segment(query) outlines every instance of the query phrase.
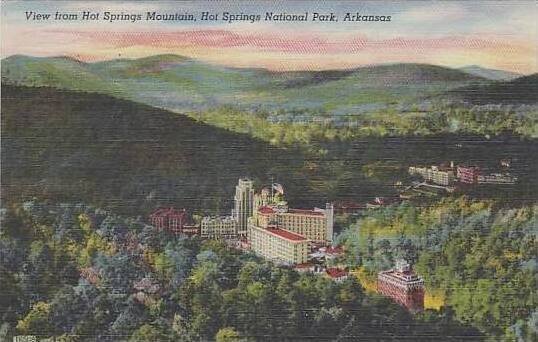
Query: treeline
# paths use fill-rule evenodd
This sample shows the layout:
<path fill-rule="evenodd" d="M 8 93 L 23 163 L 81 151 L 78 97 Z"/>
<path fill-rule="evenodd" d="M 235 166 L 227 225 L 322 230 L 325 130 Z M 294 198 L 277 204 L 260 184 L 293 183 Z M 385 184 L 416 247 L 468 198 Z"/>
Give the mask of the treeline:
<path fill-rule="evenodd" d="M 502 109 L 496 108 L 489 109 L 459 105 L 444 105 L 439 107 L 435 106 L 431 111 L 411 111 L 401 112 L 394 108 L 389 108 L 369 113 L 363 113 L 356 115 L 331 116 L 323 115 L 303 121 L 289 120 L 268 120 L 269 113 L 262 111 L 249 112 L 240 110 L 230 106 L 205 111 L 186 113 L 191 117 L 202 122 L 236 132 L 245 133 L 278 146 L 298 145 L 303 146 L 322 141 L 332 141 L 336 140 L 347 141 L 369 137 L 406 136 L 428 136 L 444 134 L 468 134 L 488 137 L 504 134 L 511 134 L 529 138 L 538 138 L 538 110 L 531 110 L 521 113 L 509 108 Z"/>
<path fill-rule="evenodd" d="M 131 219 L 80 204 L 64 204 L 56 205 L 33 201 L 2 209 L 0 239 L 0 312 L 2 339 L 15 335 L 36 335 L 40 337 L 54 337 L 59 341 L 251 341 L 322 340 L 341 341 L 410 339 L 415 340 L 459 340 L 463 336 L 471 341 L 483 338 L 476 330 L 454 321 L 451 312 L 429 312 L 415 318 L 400 307 L 381 297 L 366 295 L 354 277 L 339 284 L 320 276 L 299 274 L 290 269 L 277 267 L 254 256 L 227 247 L 224 243 L 193 238 L 169 236 L 136 219 Z"/>
<path fill-rule="evenodd" d="M 366 280 L 373 280 L 378 271 L 392 267 L 396 259 L 404 259 L 415 264 L 415 269 L 425 280 L 429 294 L 425 300 L 442 301 L 438 305 L 454 312 L 456 318 L 462 322 L 474 325 L 497 340 L 501 338 L 510 341 L 531 341 L 537 338 L 536 322 L 538 318 L 536 290 L 537 286 L 538 264 L 536 260 L 538 253 L 537 231 L 538 223 L 538 205 L 515 208 L 498 208 L 494 202 L 468 200 L 464 198 L 452 199 L 447 198 L 428 206 L 418 207 L 407 202 L 370 212 L 340 236 L 341 241 L 347 246 L 347 261 L 351 264 L 359 264 Z"/>

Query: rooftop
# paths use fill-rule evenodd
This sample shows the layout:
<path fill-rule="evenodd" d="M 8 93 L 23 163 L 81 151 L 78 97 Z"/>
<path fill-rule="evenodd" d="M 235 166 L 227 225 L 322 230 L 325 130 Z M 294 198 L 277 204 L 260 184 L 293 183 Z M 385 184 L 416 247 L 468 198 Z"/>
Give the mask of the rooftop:
<path fill-rule="evenodd" d="M 340 246 L 332 247 L 334 246 L 330 246 L 326 248 L 325 253 L 330 254 L 342 254 L 344 251 L 342 247 Z"/>
<path fill-rule="evenodd" d="M 384 271 L 380 272 L 379 275 L 387 276 L 391 278 L 400 280 L 406 282 L 411 282 L 420 281 L 423 279 L 422 278 L 412 271 L 401 272 L 397 270 L 391 269 L 392 270 Z"/>
<path fill-rule="evenodd" d="M 186 210 L 184 209 L 176 209 L 171 207 L 169 208 L 159 208 L 149 215 L 153 217 L 156 216 L 162 216 L 173 215 L 182 216 L 186 215 Z"/>
<path fill-rule="evenodd" d="M 312 210 L 302 209 L 290 209 L 289 208 L 288 213 L 292 214 L 303 215 L 309 215 L 320 216 L 324 216 L 324 212 Z"/>
<path fill-rule="evenodd" d="M 326 271 L 327 275 L 332 278 L 339 278 L 344 277 L 348 275 L 348 272 L 344 270 L 337 268 L 327 268 Z"/>
<path fill-rule="evenodd" d="M 302 236 L 298 234 L 293 233 L 289 231 L 274 227 L 267 227 L 266 230 L 285 239 L 293 241 L 306 241 L 306 239 Z"/>
<path fill-rule="evenodd" d="M 259 208 L 258 211 L 261 214 L 272 214 L 276 211 L 274 209 L 268 206 L 263 206 Z"/>

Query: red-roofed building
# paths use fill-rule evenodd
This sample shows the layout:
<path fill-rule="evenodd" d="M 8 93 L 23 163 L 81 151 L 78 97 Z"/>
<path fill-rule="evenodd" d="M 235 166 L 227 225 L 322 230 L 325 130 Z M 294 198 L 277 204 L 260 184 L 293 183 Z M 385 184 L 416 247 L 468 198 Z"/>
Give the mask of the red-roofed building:
<path fill-rule="evenodd" d="M 422 278 L 415 274 L 408 263 L 402 261 L 398 261 L 396 267 L 387 271 L 383 271 L 378 274 L 377 289 L 379 293 L 389 297 L 399 304 L 414 312 L 422 311 L 424 308 L 424 295 L 425 291 L 424 282 Z"/>
<path fill-rule="evenodd" d="M 337 282 L 341 282 L 346 280 L 347 278 L 348 280 L 349 275 L 348 271 L 342 269 L 336 268 L 328 268 L 327 267 L 326 272 L 327 277 Z"/>
<path fill-rule="evenodd" d="M 183 227 L 185 223 L 187 218 L 187 214 L 185 209 L 180 210 L 172 208 L 160 208 L 153 212 L 150 216 L 150 222 L 155 228 L 159 230 L 163 230 L 174 233 L 183 233 Z"/>
<path fill-rule="evenodd" d="M 268 206 L 263 206 L 258 209 L 258 213 L 264 215 L 268 215 L 276 213 L 274 212 L 276 211 L 272 208 Z"/>
<path fill-rule="evenodd" d="M 276 225 L 280 228 L 300 235 L 308 239 L 312 243 L 318 243 L 326 245 L 331 242 L 333 238 L 334 216 L 334 205 L 327 202 L 325 208 L 303 209 L 298 209 L 288 208 L 286 203 L 272 203 L 267 204 L 265 200 L 260 200 L 252 217 L 249 222 L 258 226 L 266 228 L 270 225 Z"/>
<path fill-rule="evenodd" d="M 272 226 L 265 228 L 259 227 L 249 223 L 248 232 L 248 240 L 253 251 L 257 254 L 268 259 L 281 263 L 290 264 L 301 264 L 307 262 L 308 248 L 308 240 L 300 235 Z"/>
<path fill-rule="evenodd" d="M 321 216 L 323 216 L 324 213 L 323 212 L 307 209 L 289 209 L 288 212 L 289 214 L 300 215 Z"/>
<path fill-rule="evenodd" d="M 292 241 L 302 241 L 306 240 L 303 236 L 281 229 L 274 227 L 268 227 L 266 230 L 285 239 Z"/>

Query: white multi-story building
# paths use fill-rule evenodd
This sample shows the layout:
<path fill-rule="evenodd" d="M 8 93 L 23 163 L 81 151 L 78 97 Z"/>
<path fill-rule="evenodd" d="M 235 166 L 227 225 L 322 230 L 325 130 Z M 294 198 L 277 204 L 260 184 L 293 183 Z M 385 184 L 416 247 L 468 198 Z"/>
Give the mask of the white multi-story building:
<path fill-rule="evenodd" d="M 276 262 L 288 264 L 301 264 L 307 262 L 308 252 L 308 240 L 298 234 L 271 226 L 265 228 L 257 226 L 253 224 L 249 224 L 248 229 L 248 239 L 250 244 L 250 248 L 257 254 L 265 258 Z"/>
<path fill-rule="evenodd" d="M 201 222 L 201 228 L 200 233 L 202 238 L 213 239 L 235 239 L 237 236 L 237 222 L 234 217 L 226 216 L 218 216 L 214 217 L 204 217 Z"/>
<path fill-rule="evenodd" d="M 234 205 L 233 216 L 237 223 L 237 233 L 243 236 L 247 234 L 248 221 L 249 217 L 253 216 L 254 198 L 254 192 L 253 181 L 247 178 L 239 179 L 234 198 Z"/>
<path fill-rule="evenodd" d="M 419 175 L 423 177 L 425 181 L 430 181 L 436 184 L 447 186 L 453 184 L 455 180 L 455 174 L 453 168 L 444 168 L 436 166 L 431 166 L 430 168 L 424 167 L 419 167 L 411 166 L 408 170 L 409 174 L 414 175 Z"/>

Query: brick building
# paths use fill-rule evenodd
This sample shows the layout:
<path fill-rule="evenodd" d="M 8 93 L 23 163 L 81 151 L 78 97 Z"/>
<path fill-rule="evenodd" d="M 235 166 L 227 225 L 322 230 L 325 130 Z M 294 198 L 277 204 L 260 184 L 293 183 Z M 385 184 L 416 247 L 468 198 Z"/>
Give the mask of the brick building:
<path fill-rule="evenodd" d="M 475 166 L 458 166 L 457 169 L 457 179 L 462 183 L 473 184 L 477 183 L 478 176 L 482 173 L 481 172 L 479 168 Z"/>
<path fill-rule="evenodd" d="M 163 230 L 174 233 L 182 233 L 187 218 L 187 214 L 185 209 L 164 208 L 160 208 L 153 212 L 150 216 L 150 222 L 155 228 L 159 230 Z"/>
<path fill-rule="evenodd" d="M 424 297 L 425 289 L 423 279 L 420 277 L 413 271 L 408 263 L 402 261 L 398 261 L 395 268 L 385 271 L 379 272 L 377 283 L 377 290 L 379 293 L 392 299 L 399 304 L 405 307 L 410 311 L 415 312 L 423 311 L 424 307 Z"/>

